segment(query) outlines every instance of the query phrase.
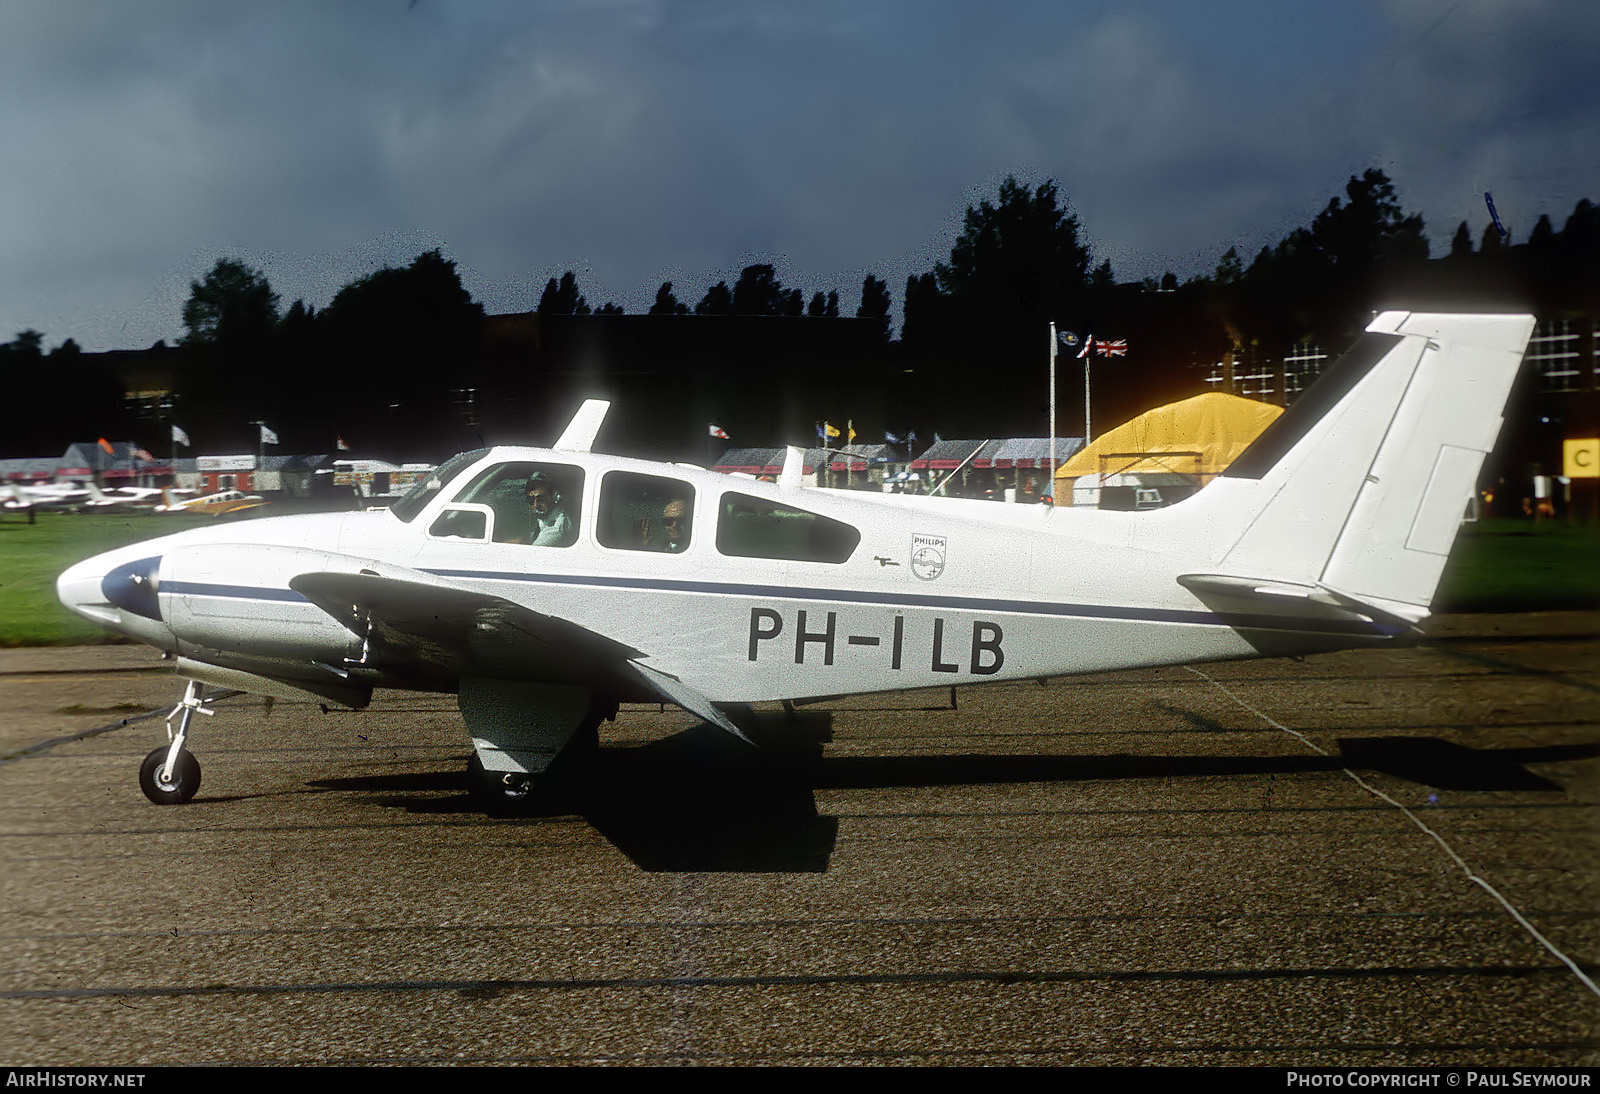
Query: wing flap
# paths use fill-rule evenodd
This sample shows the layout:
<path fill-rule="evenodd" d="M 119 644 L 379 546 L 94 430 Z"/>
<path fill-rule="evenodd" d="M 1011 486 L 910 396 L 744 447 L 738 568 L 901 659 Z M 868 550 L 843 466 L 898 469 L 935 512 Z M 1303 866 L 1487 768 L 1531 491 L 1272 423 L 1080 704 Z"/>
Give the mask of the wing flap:
<path fill-rule="evenodd" d="M 368 573 L 317 572 L 298 575 L 289 586 L 356 633 L 364 635 L 382 651 L 410 656 L 462 674 L 594 683 L 642 652 L 561 618 L 540 613 L 498 596 L 435 582 Z"/>
<path fill-rule="evenodd" d="M 716 708 L 710 699 L 674 676 L 635 661 L 629 664 L 637 678 L 666 699 L 691 713 L 749 743 L 753 743 L 725 714 Z"/>
<path fill-rule="evenodd" d="M 677 677 L 640 662 L 646 653 L 559 617 L 541 613 L 498 596 L 435 582 L 374 573 L 314 572 L 291 578 L 289 586 L 385 653 L 417 658 L 462 677 L 491 677 L 585 685 L 628 683 L 666 700 L 748 742 L 748 738 L 702 693 Z"/>

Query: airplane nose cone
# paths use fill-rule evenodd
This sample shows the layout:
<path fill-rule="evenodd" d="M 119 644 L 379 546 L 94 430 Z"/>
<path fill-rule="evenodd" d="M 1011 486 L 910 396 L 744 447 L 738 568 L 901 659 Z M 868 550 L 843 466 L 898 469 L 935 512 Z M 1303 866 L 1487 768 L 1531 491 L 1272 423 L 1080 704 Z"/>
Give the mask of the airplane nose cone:
<path fill-rule="evenodd" d="M 68 609 L 79 615 L 104 625 L 115 624 L 117 614 L 106 600 L 101 586 L 106 573 L 105 564 L 96 557 L 70 566 L 57 578 L 56 589 L 58 599 Z"/>
<path fill-rule="evenodd" d="M 159 605 L 157 597 L 157 578 L 160 556 L 125 563 L 109 564 L 106 556 L 97 556 L 71 566 L 59 576 L 56 585 L 57 598 L 69 610 L 100 625 L 116 630 L 122 629 L 121 620 L 125 618 L 119 608 L 131 614 L 159 621 Z"/>
<path fill-rule="evenodd" d="M 118 565 L 106 572 L 100 583 L 100 588 L 106 602 L 132 613 L 154 620 L 161 620 L 158 594 L 161 557 L 157 556 Z"/>

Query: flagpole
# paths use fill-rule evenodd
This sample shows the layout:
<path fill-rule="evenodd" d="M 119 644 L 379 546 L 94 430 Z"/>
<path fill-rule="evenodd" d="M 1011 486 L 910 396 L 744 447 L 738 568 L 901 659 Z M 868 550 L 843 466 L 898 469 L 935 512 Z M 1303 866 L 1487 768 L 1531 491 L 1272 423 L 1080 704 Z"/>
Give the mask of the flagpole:
<path fill-rule="evenodd" d="M 1092 439 L 1091 413 L 1090 370 L 1093 354 L 1092 350 L 1093 344 L 1092 338 L 1086 344 L 1088 348 L 1084 355 L 1084 402 L 1085 428 L 1084 447 L 1088 446 Z"/>
<path fill-rule="evenodd" d="M 1050 494 L 1053 502 L 1056 461 L 1056 381 L 1057 335 L 1055 322 L 1051 321 L 1050 326 L 1049 378 L 1049 424 Z"/>

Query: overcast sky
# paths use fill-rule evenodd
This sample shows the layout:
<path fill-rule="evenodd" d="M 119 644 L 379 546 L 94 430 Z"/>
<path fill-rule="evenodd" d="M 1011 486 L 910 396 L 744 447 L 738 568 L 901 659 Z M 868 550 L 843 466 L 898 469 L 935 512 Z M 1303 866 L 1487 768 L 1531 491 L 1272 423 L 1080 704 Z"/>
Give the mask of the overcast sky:
<path fill-rule="evenodd" d="M 1589 0 L 934 0 L 759 3 L 754 0 L 392 0 L 291 2 L 4 0 L 0 15 L 0 342 L 28 327 L 95 351 L 177 340 L 189 284 L 226 256 L 264 271 L 286 307 L 297 298 L 320 309 L 348 281 L 439 247 L 490 313 L 531 310 L 546 280 L 572 268 L 589 301 L 642 313 L 667 279 L 687 304 L 752 262 L 772 263 L 786 287 L 838 292 L 848 315 L 867 273 L 886 280 L 898 310 L 906 279 L 947 258 L 967 206 L 994 195 L 1008 173 L 1031 185 L 1053 177 L 1081 220 L 1097 261 L 1109 258 L 1118 280 L 1209 272 L 1230 245 L 1249 258 L 1316 214 L 1352 174 L 1377 165 L 1395 181 L 1407 210 L 1422 213 L 1436 255 L 1464 218 L 1481 235 L 1487 190 L 1516 241 L 1545 213 L 1558 230 L 1580 197 L 1600 200 L 1600 4 Z"/>

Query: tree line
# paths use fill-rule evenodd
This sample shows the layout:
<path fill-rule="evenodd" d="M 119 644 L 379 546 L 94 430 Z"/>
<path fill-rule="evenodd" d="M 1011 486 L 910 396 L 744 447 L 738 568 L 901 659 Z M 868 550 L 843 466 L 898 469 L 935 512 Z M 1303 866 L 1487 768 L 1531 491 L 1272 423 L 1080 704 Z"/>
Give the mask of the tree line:
<path fill-rule="evenodd" d="M 948 259 L 906 279 L 898 338 L 891 338 L 892 297 L 885 281 L 868 274 L 854 316 L 878 347 L 859 383 L 879 385 L 880 429 L 963 435 L 1042 432 L 1046 333 L 1051 322 L 1080 335 L 1127 339 L 1130 351 L 1097 379 L 1096 421 L 1117 421 L 1196 387 L 1195 371 L 1230 353 L 1239 358 L 1281 355 L 1298 342 L 1339 349 L 1379 306 L 1527 308 L 1540 315 L 1593 310 L 1600 292 L 1600 209 L 1584 198 L 1558 230 L 1546 216 L 1519 242 L 1492 221 L 1478 234 L 1462 221 L 1443 256 L 1432 258 L 1422 217 L 1406 210 L 1388 176 L 1376 168 L 1352 177 L 1311 221 L 1250 258 L 1230 246 L 1210 272 L 1180 282 L 1173 273 L 1135 283 L 1119 282 L 1108 259 L 1095 264 L 1083 225 L 1053 179 L 1034 186 L 1007 177 L 994 197 L 969 208 Z M 24 413 L 0 443 L 8 455 L 46 455 L 93 433 L 138 439 L 163 455 L 169 424 L 181 424 L 199 452 L 254 448 L 252 421 L 269 421 L 288 452 L 329 451 L 338 437 L 368 450 L 443 450 L 471 439 L 472 409 L 461 404 L 483 376 L 485 311 L 462 286 L 455 264 L 435 250 L 350 282 L 320 311 L 297 299 L 285 310 L 264 273 L 225 258 L 190 285 L 180 344 L 121 354 L 83 354 L 71 340 L 46 352 L 42 333 L 29 329 L 0 347 L 0 373 Z M 840 294 L 783 285 L 771 265 L 755 264 L 709 287 L 692 306 L 664 281 L 646 314 L 656 317 L 771 317 L 792 320 L 841 319 Z M 549 279 L 532 312 L 554 323 L 624 314 L 614 302 L 592 308 L 572 271 Z M 171 376 L 170 390 L 141 405 L 121 397 L 141 367 Z M 536 390 L 538 376 L 518 377 L 523 390 Z"/>

